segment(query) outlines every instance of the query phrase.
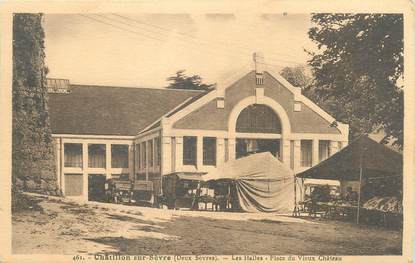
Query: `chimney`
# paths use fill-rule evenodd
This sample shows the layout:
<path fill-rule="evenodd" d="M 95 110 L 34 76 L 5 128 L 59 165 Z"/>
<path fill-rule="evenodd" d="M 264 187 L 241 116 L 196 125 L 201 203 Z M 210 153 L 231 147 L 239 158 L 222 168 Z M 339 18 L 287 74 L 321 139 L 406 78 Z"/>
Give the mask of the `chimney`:
<path fill-rule="evenodd" d="M 256 80 L 256 84 L 259 85 L 263 85 L 264 83 L 263 74 L 264 70 L 264 57 L 262 53 L 258 52 L 254 52 L 253 57 L 254 62 L 255 66 Z"/>

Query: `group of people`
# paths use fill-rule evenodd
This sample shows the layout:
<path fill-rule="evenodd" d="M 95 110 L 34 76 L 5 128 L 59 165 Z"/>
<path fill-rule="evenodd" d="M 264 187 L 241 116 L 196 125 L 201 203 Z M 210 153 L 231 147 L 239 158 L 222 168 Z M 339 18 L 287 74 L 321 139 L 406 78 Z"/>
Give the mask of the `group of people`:
<path fill-rule="evenodd" d="M 237 207 L 237 199 L 235 195 L 236 193 L 232 189 L 232 184 L 229 182 L 216 182 L 211 184 L 203 186 L 211 190 L 213 189 L 213 193 L 207 194 L 209 193 L 201 194 L 197 194 L 197 203 L 206 203 L 212 203 L 212 208 L 216 211 L 228 211 L 232 210 Z M 198 209 L 197 204 L 192 208 Z"/>
<path fill-rule="evenodd" d="M 345 192 L 343 193 L 340 192 L 338 187 L 331 187 L 328 185 L 314 185 L 311 189 L 310 194 L 305 196 L 305 200 L 304 202 L 306 210 L 311 213 L 315 213 L 319 211 L 319 203 L 327 203 L 331 202 L 339 204 L 340 203 L 347 203 L 351 205 L 355 204 L 358 200 L 358 194 L 355 190 L 354 192 L 352 187 L 347 187 Z"/>
<path fill-rule="evenodd" d="M 341 200 L 343 201 L 354 202 L 358 200 L 358 194 L 355 190 L 354 192 L 352 187 L 347 187 L 345 192 L 343 193 L 339 193 L 338 189 L 335 190 L 331 189 L 329 185 L 323 185 L 319 186 L 314 186 L 309 196 L 308 197 L 309 200 L 313 202 L 324 202 L 337 201 Z"/>

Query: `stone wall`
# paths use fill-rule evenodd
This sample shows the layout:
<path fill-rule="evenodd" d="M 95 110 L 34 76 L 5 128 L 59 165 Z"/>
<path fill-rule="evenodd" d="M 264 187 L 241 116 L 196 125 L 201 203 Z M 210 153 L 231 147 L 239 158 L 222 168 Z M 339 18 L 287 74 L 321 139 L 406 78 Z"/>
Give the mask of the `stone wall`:
<path fill-rule="evenodd" d="M 49 120 L 48 109 L 48 97 L 46 83 L 46 79 L 47 69 L 44 62 L 45 55 L 44 50 L 44 32 L 42 26 L 42 14 L 15 14 L 13 21 L 13 82 L 12 95 L 13 111 L 12 124 L 13 128 L 12 137 L 12 182 L 14 188 L 51 194 L 60 194 L 57 189 L 53 145 Z"/>

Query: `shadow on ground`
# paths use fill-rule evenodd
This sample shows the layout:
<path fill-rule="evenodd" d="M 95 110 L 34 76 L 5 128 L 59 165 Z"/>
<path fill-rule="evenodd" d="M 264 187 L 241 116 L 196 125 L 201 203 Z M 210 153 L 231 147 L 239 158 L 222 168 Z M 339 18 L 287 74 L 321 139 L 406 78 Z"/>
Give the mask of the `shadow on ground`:
<path fill-rule="evenodd" d="M 85 239 L 108 246 L 123 254 L 216 254 L 220 255 L 241 254 L 314 254 L 337 255 L 398 255 L 402 254 L 401 245 L 401 232 L 384 229 L 378 229 L 356 226 L 350 223 L 338 222 L 329 222 L 309 224 L 298 222 L 287 222 L 279 220 L 265 219 L 241 220 L 220 219 L 194 216 L 176 215 L 170 220 L 159 222 L 140 219 L 131 216 L 106 214 L 110 219 L 132 224 L 126 236 L 121 233 L 117 236 L 109 236 Z M 150 236 L 162 234 L 164 238 Z M 145 232 L 145 236 L 140 235 Z"/>
<path fill-rule="evenodd" d="M 39 197 L 29 197 L 18 192 L 13 196 L 11 197 L 15 200 L 13 200 L 12 213 L 22 212 L 27 211 L 34 211 L 43 212 L 43 208 L 38 204 L 45 200 L 45 198 Z"/>

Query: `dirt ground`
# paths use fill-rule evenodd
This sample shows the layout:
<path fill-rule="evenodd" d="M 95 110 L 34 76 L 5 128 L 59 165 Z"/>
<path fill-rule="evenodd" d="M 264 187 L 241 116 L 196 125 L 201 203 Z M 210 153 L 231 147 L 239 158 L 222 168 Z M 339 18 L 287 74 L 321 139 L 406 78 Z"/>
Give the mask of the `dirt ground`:
<path fill-rule="evenodd" d="M 89 202 L 85 203 L 62 198 L 40 196 L 31 194 L 26 196 L 31 203 L 25 208 L 13 213 L 13 234 L 12 249 L 15 254 L 49 253 L 58 254 L 67 254 L 117 252 L 127 255 L 172 254 L 212 254 L 221 255 L 240 254 L 307 255 L 311 254 L 328 255 L 401 255 L 402 239 L 402 231 L 369 226 L 357 226 L 352 223 L 318 219 L 304 219 L 272 214 L 262 214 L 168 210 L 142 207 Z"/>

